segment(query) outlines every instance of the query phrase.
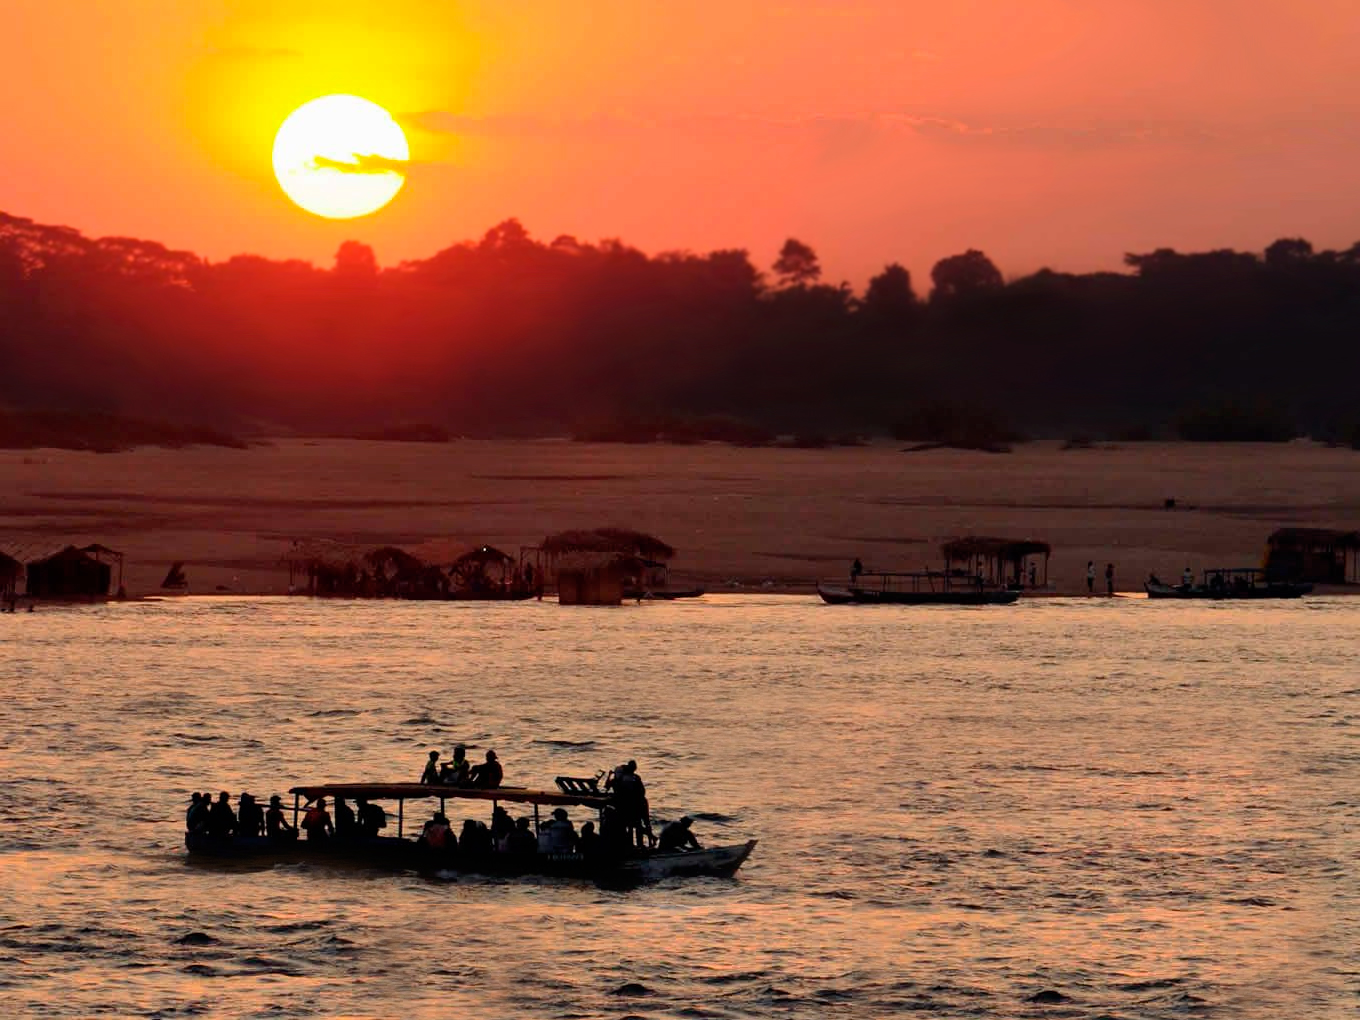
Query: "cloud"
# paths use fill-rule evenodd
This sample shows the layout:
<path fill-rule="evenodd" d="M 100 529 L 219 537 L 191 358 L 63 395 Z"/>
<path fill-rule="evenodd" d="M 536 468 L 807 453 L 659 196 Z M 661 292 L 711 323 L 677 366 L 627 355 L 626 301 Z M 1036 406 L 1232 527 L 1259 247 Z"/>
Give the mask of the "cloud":
<path fill-rule="evenodd" d="M 320 155 L 313 157 L 312 164 L 316 169 L 332 169 L 349 174 L 379 174 L 393 172 L 405 174 L 411 169 L 412 163 L 408 160 L 398 160 L 371 154 L 354 154 L 353 161 L 338 160 Z"/>
<path fill-rule="evenodd" d="M 1216 133 L 1195 124 L 1111 121 L 994 123 L 931 113 L 903 112 L 869 112 L 858 114 L 776 118 L 740 114 L 672 116 L 660 119 L 622 116 L 596 116 L 576 118 L 545 118 L 528 115 L 500 115 L 480 116 L 436 110 L 404 114 L 396 118 L 403 124 L 434 134 L 495 138 L 573 137 L 578 138 L 624 137 L 658 131 L 704 137 L 716 135 L 806 137 L 823 147 L 860 148 L 883 138 L 910 135 L 945 144 L 1047 149 L 1093 149 L 1156 143 L 1190 145 L 1215 141 Z"/>

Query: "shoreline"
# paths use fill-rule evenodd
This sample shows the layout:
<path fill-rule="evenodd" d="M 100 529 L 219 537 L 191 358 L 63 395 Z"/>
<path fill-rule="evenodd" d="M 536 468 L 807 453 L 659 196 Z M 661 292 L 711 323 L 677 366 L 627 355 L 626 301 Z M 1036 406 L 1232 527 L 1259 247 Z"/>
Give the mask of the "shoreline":
<path fill-rule="evenodd" d="M 1149 573 L 1177 577 L 1185 567 L 1261 566 L 1266 537 L 1279 526 L 1360 527 L 1360 461 L 1355 451 L 1312 444 L 1207 444 L 1157 443 L 1065 451 L 1057 441 L 1027 443 L 1004 455 L 945 449 L 904 453 L 896 442 L 828 449 L 636 446 L 539 440 L 463 440 L 442 444 L 349 440 L 278 439 L 246 450 L 206 447 L 99 454 L 57 450 L 0 451 L 0 490 L 8 494 L 0 518 L 0 548 L 23 560 L 69 544 L 102 543 L 125 553 L 125 587 L 132 596 L 159 594 L 169 564 L 182 559 L 194 594 L 286 594 L 289 576 L 280 559 L 294 538 L 326 538 L 366 545 L 413 545 L 440 538 L 493 545 L 515 556 L 550 532 L 615 525 L 649 531 L 677 547 L 670 584 L 718 593 L 813 594 L 816 580 L 842 580 L 856 557 L 870 570 L 941 569 L 941 543 L 967 533 L 1050 542 L 1049 587 L 1025 597 L 1085 596 L 1085 563 L 1116 564 L 1116 587 L 1137 591 Z"/>

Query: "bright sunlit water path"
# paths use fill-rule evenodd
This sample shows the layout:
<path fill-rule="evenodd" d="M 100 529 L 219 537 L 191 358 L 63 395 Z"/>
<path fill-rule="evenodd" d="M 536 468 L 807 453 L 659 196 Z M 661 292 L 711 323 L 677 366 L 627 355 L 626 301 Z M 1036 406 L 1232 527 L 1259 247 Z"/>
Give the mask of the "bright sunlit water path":
<path fill-rule="evenodd" d="M 0 707 L 0 997 L 6 1015 L 541 1017 L 951 1016 L 956 1017 L 1353 1017 L 1359 991 L 1360 676 L 1354 659 L 1360 600 L 1200 606 L 1125 600 L 1038 600 L 993 610 L 827 607 L 809 598 L 710 597 L 698 603 L 591 610 L 540 604 L 503 605 L 195 599 L 0 616 L 5 692 Z M 272 794 L 302 780 L 416 779 L 429 746 L 497 749 L 511 783 L 537 784 L 638 758 L 658 817 L 695 813 L 702 841 L 762 840 L 736 881 L 685 881 L 621 893 L 557 881 L 430 883 L 416 876 L 299 865 L 236 869 L 185 863 L 182 818 L 191 789 Z M 1029 999 L 1049 990 L 1070 1000 L 1051 1005 Z"/>

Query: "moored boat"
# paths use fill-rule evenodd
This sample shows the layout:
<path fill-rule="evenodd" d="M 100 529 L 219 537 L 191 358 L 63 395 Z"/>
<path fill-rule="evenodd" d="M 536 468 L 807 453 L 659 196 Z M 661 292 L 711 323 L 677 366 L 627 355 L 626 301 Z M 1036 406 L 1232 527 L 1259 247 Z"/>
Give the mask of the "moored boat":
<path fill-rule="evenodd" d="M 1019 592 L 985 586 L 979 577 L 954 572 L 924 571 L 920 572 L 860 572 L 847 584 L 818 582 L 817 589 L 821 598 L 829 604 L 898 605 L 943 605 L 974 606 L 1011 604 L 1019 598 Z"/>
<path fill-rule="evenodd" d="M 1290 599 L 1299 598 L 1312 592 L 1314 586 L 1309 583 L 1285 581 L 1270 577 L 1267 572 L 1258 568 L 1217 568 L 1204 571 L 1202 582 L 1173 585 L 1161 581 L 1154 575 L 1143 585 L 1150 599 L 1248 600 L 1261 599 Z"/>
<path fill-rule="evenodd" d="M 401 870 L 417 870 L 443 878 L 463 873 L 499 875 L 536 875 L 588 879 L 604 884 L 629 885 L 682 876 L 731 877 L 752 853 L 757 840 L 678 852 L 660 852 L 629 847 L 614 853 L 545 852 L 515 853 L 490 849 L 478 852 L 436 850 L 407 835 L 406 801 L 438 802 L 438 812 L 443 815 L 450 802 L 488 802 L 493 812 L 501 804 L 521 804 L 532 808 L 534 831 L 538 831 L 540 808 L 584 807 L 598 812 L 602 832 L 611 797 L 592 788 L 542 790 L 514 787 L 487 789 L 412 783 L 332 783 L 292 787 L 294 829 L 302 812 L 322 798 L 395 803 L 396 835 L 315 839 L 212 835 L 194 831 L 185 832 L 185 847 L 192 856 L 205 859 L 232 860 L 345 862 Z"/>

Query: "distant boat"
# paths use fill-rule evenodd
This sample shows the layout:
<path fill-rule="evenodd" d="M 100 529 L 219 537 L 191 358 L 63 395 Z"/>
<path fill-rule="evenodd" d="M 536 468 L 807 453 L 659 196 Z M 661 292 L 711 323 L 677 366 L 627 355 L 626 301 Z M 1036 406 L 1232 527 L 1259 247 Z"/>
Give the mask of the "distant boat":
<path fill-rule="evenodd" d="M 702 597 L 705 593 L 705 589 L 701 588 L 677 589 L 650 589 L 625 587 L 623 594 L 625 599 L 646 600 L 673 600 Z"/>
<path fill-rule="evenodd" d="M 988 587 L 977 577 L 954 572 L 926 571 L 922 572 L 862 572 L 846 584 L 818 582 L 817 589 L 822 599 L 829 604 L 894 605 L 950 605 L 971 606 L 1012 604 L 1019 598 L 1019 592 Z"/>
<path fill-rule="evenodd" d="M 1313 591 L 1312 583 L 1290 582 L 1270 578 L 1265 571 L 1258 568 L 1217 568 L 1204 571 L 1203 582 L 1177 585 L 1166 584 L 1153 576 L 1143 585 L 1150 599 L 1197 599 L 1206 600 L 1281 599 L 1299 598 Z"/>
<path fill-rule="evenodd" d="M 183 569 L 184 561 L 175 561 L 169 569 L 164 579 L 161 583 L 161 588 L 171 590 L 187 590 L 188 584 L 186 575 Z"/>

